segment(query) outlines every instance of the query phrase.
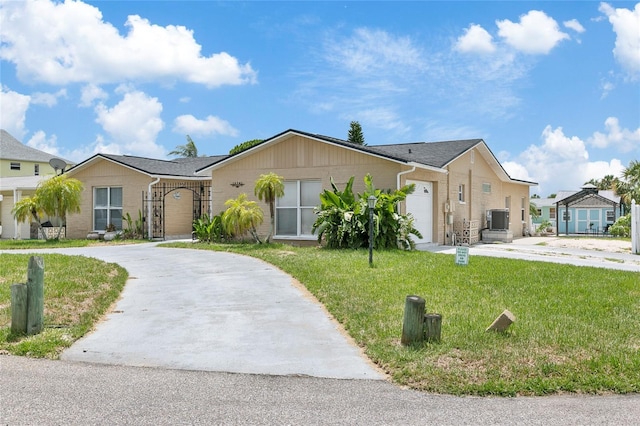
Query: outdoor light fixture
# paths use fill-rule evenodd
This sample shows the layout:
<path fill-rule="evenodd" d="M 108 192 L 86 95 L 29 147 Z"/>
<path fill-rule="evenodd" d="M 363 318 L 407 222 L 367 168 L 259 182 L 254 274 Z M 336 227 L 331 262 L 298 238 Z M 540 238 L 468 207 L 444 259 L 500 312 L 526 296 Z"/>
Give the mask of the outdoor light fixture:
<path fill-rule="evenodd" d="M 367 200 L 368 205 L 369 209 L 369 266 L 372 267 L 373 265 L 373 213 L 377 200 L 375 196 L 370 195 Z"/>
<path fill-rule="evenodd" d="M 244 183 L 239 181 L 235 181 L 237 182 L 232 182 L 230 185 L 236 188 L 238 188 L 244 185 Z"/>

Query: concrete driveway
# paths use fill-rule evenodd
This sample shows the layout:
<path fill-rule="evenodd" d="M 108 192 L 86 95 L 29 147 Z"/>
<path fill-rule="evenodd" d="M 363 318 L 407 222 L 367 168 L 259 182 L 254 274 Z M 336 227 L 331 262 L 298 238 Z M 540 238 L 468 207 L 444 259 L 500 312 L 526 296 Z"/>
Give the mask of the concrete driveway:
<path fill-rule="evenodd" d="M 56 253 L 88 256 L 119 264 L 128 270 L 130 277 L 116 306 L 94 330 L 62 353 L 61 360 L 147 367 L 277 375 L 301 375 L 325 378 L 358 379 L 383 379 L 384 375 L 373 365 L 312 296 L 295 284 L 291 277 L 265 262 L 236 254 L 198 250 L 163 248 L 148 244 L 61 249 Z"/>

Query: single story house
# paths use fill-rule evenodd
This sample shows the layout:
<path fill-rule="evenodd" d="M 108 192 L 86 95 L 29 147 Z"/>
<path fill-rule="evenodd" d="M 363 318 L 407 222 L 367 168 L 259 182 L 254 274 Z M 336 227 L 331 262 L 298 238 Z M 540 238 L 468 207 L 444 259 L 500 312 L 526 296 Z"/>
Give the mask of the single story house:
<path fill-rule="evenodd" d="M 261 174 L 273 172 L 284 177 L 285 195 L 276 202 L 276 232 L 273 240 L 299 244 L 312 243 L 318 238 L 310 233 L 321 191 L 330 187 L 331 177 L 341 189 L 351 176 L 355 177 L 354 192 L 364 192 L 364 175 L 370 173 L 377 188 L 394 189 L 410 183 L 416 184 L 416 190 L 401 206 L 401 213 L 411 213 L 422 236 L 418 244 L 449 244 L 455 231 L 462 235 L 464 224 L 474 224 L 478 228 L 486 227 L 488 209 L 511 210 L 508 228 L 516 235 L 523 235 L 528 221 L 529 188 L 536 183 L 510 178 L 483 140 L 477 139 L 442 142 L 363 146 L 334 138 L 290 129 L 272 137 L 251 148 L 231 156 L 221 156 L 160 160 L 120 155 L 98 154 L 70 169 L 67 174 L 83 182 L 85 186 L 80 214 L 67 217 L 67 235 L 72 238 L 84 238 L 89 232 L 102 231 L 110 224 L 121 230 L 124 224 L 122 219 L 128 212 L 133 219 L 143 214 L 149 237 L 165 239 L 190 236 L 193 220 L 203 214 L 217 214 L 225 209 L 224 202 L 244 192 L 267 212 L 269 207 L 254 196 L 254 183 Z M 257 231 L 264 235 L 268 234 L 269 222 L 268 218 Z"/>
<path fill-rule="evenodd" d="M 416 244 L 450 244 L 454 232 L 463 237 L 471 237 L 469 243 L 477 242 L 478 231 L 487 226 L 487 210 L 498 209 L 510 211 L 508 229 L 515 235 L 524 235 L 529 218 L 529 188 L 536 183 L 511 178 L 482 139 L 362 146 L 339 139 L 290 129 L 274 136 L 249 149 L 223 159 L 198 170 L 198 174 L 208 173 L 212 183 L 212 212 L 224 211 L 224 201 L 245 192 L 253 199 L 253 184 L 261 174 L 273 172 L 284 177 L 286 195 L 276 202 L 276 230 L 274 240 L 298 243 L 317 240 L 310 230 L 315 220 L 314 208 L 319 205 L 319 192 L 331 188 L 330 182 L 332 178 L 341 190 L 354 175 L 354 192 L 364 192 L 364 175 L 371 174 L 376 188 L 394 189 L 413 183 L 417 188 L 401 206 L 401 213 L 409 213 L 414 216 L 416 228 L 423 234 Z M 268 232 L 269 223 L 266 221 L 258 231 L 264 234 Z M 476 241 L 472 240 L 475 227 Z"/>
<path fill-rule="evenodd" d="M 135 222 L 142 214 L 146 233 L 151 239 L 182 238 L 191 236 L 193 219 L 211 211 L 211 179 L 208 175 L 196 173 L 198 169 L 227 157 L 223 156 L 184 158 L 170 160 L 161 160 L 125 155 L 97 154 L 76 165 L 67 172 L 69 176 L 79 180 L 84 184 L 80 214 L 69 215 L 67 219 L 67 234 L 69 238 L 84 238 L 91 232 L 103 232 L 111 226 L 118 230 L 125 228 L 127 224 L 123 220 L 128 214 Z"/>
<path fill-rule="evenodd" d="M 620 198 L 611 190 L 599 190 L 593 185 L 587 184 L 578 191 L 559 191 L 555 199 L 555 206 L 558 214 L 556 232 L 558 234 L 598 234 L 606 231 L 617 219 L 621 214 Z"/>

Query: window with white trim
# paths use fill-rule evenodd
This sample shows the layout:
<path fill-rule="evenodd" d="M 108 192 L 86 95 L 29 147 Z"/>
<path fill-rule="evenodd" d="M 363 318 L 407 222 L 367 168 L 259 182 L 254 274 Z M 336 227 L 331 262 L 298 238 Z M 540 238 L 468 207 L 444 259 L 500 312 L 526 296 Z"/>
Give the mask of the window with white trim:
<path fill-rule="evenodd" d="M 321 181 L 302 180 L 298 181 L 284 181 L 284 196 L 276 199 L 276 236 L 283 237 L 300 237 L 302 236 L 309 237 L 313 236 L 311 230 L 316 218 L 314 210 L 320 203 L 319 195 L 322 191 L 322 186 Z"/>
<path fill-rule="evenodd" d="M 554 207 L 550 207 L 550 219 L 556 219 L 556 208 Z"/>
<path fill-rule="evenodd" d="M 94 230 L 99 231 L 105 231 L 110 224 L 114 225 L 117 230 L 122 230 L 122 216 L 123 194 L 122 187 L 100 187 L 94 189 L 93 199 L 94 225 Z"/>
<path fill-rule="evenodd" d="M 562 221 L 572 221 L 571 216 L 571 211 L 564 209 L 562 212 Z"/>
<path fill-rule="evenodd" d="M 39 176 L 40 172 L 39 164 L 34 164 L 34 174 L 35 176 Z"/>
<path fill-rule="evenodd" d="M 606 221 L 609 222 L 614 222 L 615 220 L 615 214 L 614 210 L 607 210 L 606 213 Z"/>
<path fill-rule="evenodd" d="M 21 163 L 17 162 L 11 162 L 10 165 L 10 170 L 21 170 Z"/>
<path fill-rule="evenodd" d="M 465 201 L 465 185 L 463 184 L 459 184 L 458 193 L 458 200 L 460 203 L 464 203 Z"/>
<path fill-rule="evenodd" d="M 492 193 L 491 192 L 491 183 L 483 183 L 482 186 L 482 192 L 488 194 Z"/>

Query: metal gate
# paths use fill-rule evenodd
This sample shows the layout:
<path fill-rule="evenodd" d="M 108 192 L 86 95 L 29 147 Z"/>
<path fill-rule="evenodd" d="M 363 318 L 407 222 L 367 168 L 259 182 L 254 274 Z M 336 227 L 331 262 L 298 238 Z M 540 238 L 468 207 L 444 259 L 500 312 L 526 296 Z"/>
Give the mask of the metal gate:
<path fill-rule="evenodd" d="M 206 214 L 211 216 L 211 182 L 199 181 L 193 182 L 182 182 L 157 184 L 153 186 L 151 193 L 143 192 L 142 196 L 144 209 L 144 214 L 145 233 L 149 233 L 149 222 L 151 222 L 151 234 L 148 239 L 165 239 L 166 220 L 165 209 L 165 200 L 168 195 L 174 191 L 182 189 L 190 191 L 193 195 L 192 218 L 192 222 Z M 151 217 L 148 216 L 151 211 Z"/>

